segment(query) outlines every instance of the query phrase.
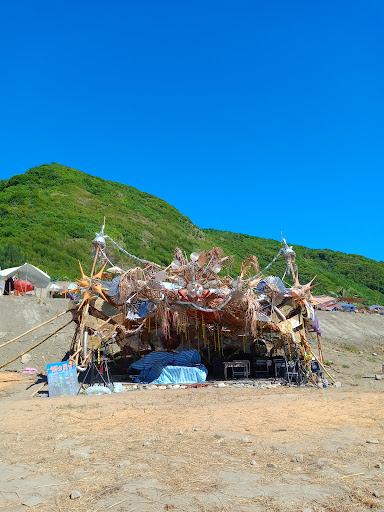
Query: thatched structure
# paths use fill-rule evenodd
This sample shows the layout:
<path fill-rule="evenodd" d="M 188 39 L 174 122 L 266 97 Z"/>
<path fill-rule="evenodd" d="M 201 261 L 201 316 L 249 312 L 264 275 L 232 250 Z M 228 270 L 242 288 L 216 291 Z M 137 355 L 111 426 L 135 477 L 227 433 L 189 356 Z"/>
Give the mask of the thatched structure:
<path fill-rule="evenodd" d="M 246 352 L 263 342 L 271 354 L 283 351 L 289 357 L 295 353 L 305 363 L 314 356 L 307 337 L 318 330 L 317 320 L 311 301 L 311 282 L 303 286 L 299 283 L 294 251 L 283 240 L 281 249 L 273 261 L 280 257 L 285 257 L 287 265 L 283 278 L 268 275 L 267 271 L 271 264 L 261 271 L 256 256 L 250 256 L 243 262 L 239 276 L 220 275 L 224 263 L 229 263 L 230 257 L 224 256 L 221 248 L 217 247 L 208 252 L 192 253 L 188 259 L 179 248 L 175 248 L 173 261 L 166 267 L 133 256 L 140 266 L 129 269 L 115 277 L 103 271 L 108 262 L 107 241 L 117 246 L 115 242 L 104 234 L 104 226 L 93 242 L 95 249 L 95 256 L 90 276 L 85 275 L 80 264 L 81 275 L 71 303 L 76 329 L 72 343 L 71 356 L 80 369 L 89 363 L 91 351 L 98 347 L 113 344 L 119 346 L 122 354 L 139 354 L 149 350 L 179 350 L 193 348 L 199 350 L 208 363 L 213 357 L 226 357 L 237 352 Z M 286 274 L 292 274 L 294 285 L 288 288 L 283 281 Z M 102 269 L 95 275 L 95 268 L 100 259 L 106 261 Z M 322 360 L 320 344 L 318 358 Z"/>

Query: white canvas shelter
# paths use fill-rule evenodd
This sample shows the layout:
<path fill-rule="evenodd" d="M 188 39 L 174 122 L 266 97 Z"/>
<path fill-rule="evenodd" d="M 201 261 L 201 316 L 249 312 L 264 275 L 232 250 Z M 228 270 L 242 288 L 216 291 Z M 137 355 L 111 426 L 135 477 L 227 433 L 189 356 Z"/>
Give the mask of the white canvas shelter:
<path fill-rule="evenodd" d="M 120 267 L 116 266 L 112 266 L 112 267 L 106 269 L 106 272 L 118 274 L 122 274 L 123 272 L 123 271 Z"/>
<path fill-rule="evenodd" d="M 6 269 L 0 271 L 0 279 L 6 281 L 9 277 L 13 277 L 19 279 L 29 281 L 33 286 L 41 288 L 45 288 L 49 285 L 50 281 L 50 276 L 41 270 L 34 266 L 28 263 L 26 263 L 18 267 L 14 267 Z"/>
<path fill-rule="evenodd" d="M 48 286 L 48 290 L 51 292 L 58 292 L 63 291 L 63 287 L 58 285 L 57 284 L 53 282 Z"/>

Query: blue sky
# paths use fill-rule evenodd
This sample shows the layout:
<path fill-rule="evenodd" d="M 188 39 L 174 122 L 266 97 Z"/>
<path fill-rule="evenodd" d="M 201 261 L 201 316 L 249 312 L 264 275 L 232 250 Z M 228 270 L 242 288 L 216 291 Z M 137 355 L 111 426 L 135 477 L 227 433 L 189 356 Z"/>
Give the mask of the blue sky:
<path fill-rule="evenodd" d="M 193 0 L 112 1 L 23 1 L 2 3 L 0 7 L 0 35 L 1 51 L 0 180 L 21 173 L 34 166 L 55 161 L 107 179 L 128 184 L 164 199 L 193 220 L 197 225 L 279 239 L 281 229 L 290 243 L 360 254 L 384 261 L 383 167 L 384 161 L 384 138 L 383 3 L 379 1 L 257 1 Z"/>

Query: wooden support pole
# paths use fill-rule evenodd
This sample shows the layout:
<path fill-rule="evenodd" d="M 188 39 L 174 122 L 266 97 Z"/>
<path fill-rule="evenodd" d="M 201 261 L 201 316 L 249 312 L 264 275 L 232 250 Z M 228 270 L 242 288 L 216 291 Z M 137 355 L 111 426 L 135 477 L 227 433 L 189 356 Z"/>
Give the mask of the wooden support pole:
<path fill-rule="evenodd" d="M 320 338 L 320 336 L 317 332 L 317 340 L 319 356 L 319 360 L 323 363 L 324 362 L 322 350 Z"/>
<path fill-rule="evenodd" d="M 100 249 L 100 248 L 101 247 L 97 246 L 94 259 L 92 268 L 90 277 L 92 280 L 94 273 L 95 267 L 97 259 Z"/>
<path fill-rule="evenodd" d="M 31 351 L 51 337 L 63 329 L 73 321 L 71 319 L 70 321 L 60 328 L 35 345 L 16 357 L 4 364 L 0 366 L 0 369 L 4 368 L 6 366 L 11 363 L 15 361 L 27 353 Z"/>
<path fill-rule="evenodd" d="M 69 311 L 66 311 L 62 313 L 57 315 L 49 320 L 31 329 L 16 337 L 12 339 L 7 342 L 3 343 L 0 347 L 1 348 L 21 338 L 37 329 L 62 316 L 68 312 Z"/>
<path fill-rule="evenodd" d="M 44 382 L 38 389 L 34 391 L 34 393 L 30 396 L 33 397 L 42 390 L 44 386 L 48 384 L 48 382 Z"/>
<path fill-rule="evenodd" d="M 87 302 L 84 306 L 82 310 L 82 316 L 80 324 L 79 334 L 78 341 L 76 349 L 76 355 L 74 358 L 76 367 L 78 364 L 79 357 L 81 350 L 78 349 L 81 349 L 83 345 L 83 337 L 85 328 L 86 318 L 88 314 L 89 306 L 89 302 Z"/>
<path fill-rule="evenodd" d="M 322 368 L 334 384 L 335 382 L 334 378 L 329 374 L 329 373 L 326 369 L 324 365 L 313 352 L 310 348 L 309 351 Z"/>

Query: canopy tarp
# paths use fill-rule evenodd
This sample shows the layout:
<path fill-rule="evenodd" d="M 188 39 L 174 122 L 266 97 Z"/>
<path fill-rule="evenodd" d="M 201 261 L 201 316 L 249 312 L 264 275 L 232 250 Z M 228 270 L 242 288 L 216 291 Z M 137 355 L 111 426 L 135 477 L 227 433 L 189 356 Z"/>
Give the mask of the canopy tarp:
<path fill-rule="evenodd" d="M 365 301 L 366 300 L 365 298 L 351 297 L 339 297 L 339 300 L 346 303 L 354 303 L 359 304 Z"/>
<path fill-rule="evenodd" d="M 164 376 L 164 381 L 177 383 L 179 378 L 181 383 L 190 382 L 204 382 L 208 371 L 201 364 L 201 356 L 197 350 L 186 350 L 179 353 L 169 352 L 155 351 L 148 354 L 132 364 L 130 368 L 141 371 L 134 379 L 138 382 L 150 382 L 160 378 L 163 370 L 167 367 L 169 371 Z M 198 368 L 197 373 L 185 371 L 180 367 L 191 369 L 191 367 Z M 169 370 L 170 367 L 177 368 L 175 371 Z M 176 379 L 175 381 L 171 379 Z"/>
<path fill-rule="evenodd" d="M 34 286 L 28 281 L 26 281 L 19 279 L 15 279 L 14 282 L 15 290 L 19 291 L 20 292 L 27 292 L 32 291 L 34 290 Z"/>
<path fill-rule="evenodd" d="M 318 296 L 312 296 L 312 298 L 311 302 L 316 305 L 322 304 L 326 305 L 337 302 L 337 299 L 333 297 L 325 295 L 320 295 Z"/>
<path fill-rule="evenodd" d="M 48 286 L 48 290 L 51 292 L 59 292 L 64 290 L 64 288 L 63 287 L 59 285 L 54 282 L 53 282 Z"/>
<path fill-rule="evenodd" d="M 343 307 L 344 310 L 350 310 L 354 311 L 356 309 L 354 305 L 349 303 L 343 302 L 338 303 Z"/>
<path fill-rule="evenodd" d="M 34 266 L 28 263 L 26 263 L 18 267 L 14 267 L 6 269 L 0 271 L 0 279 L 6 280 L 10 277 L 14 277 L 20 279 L 28 281 L 36 287 L 47 287 L 50 282 L 50 276 L 41 270 Z"/>

